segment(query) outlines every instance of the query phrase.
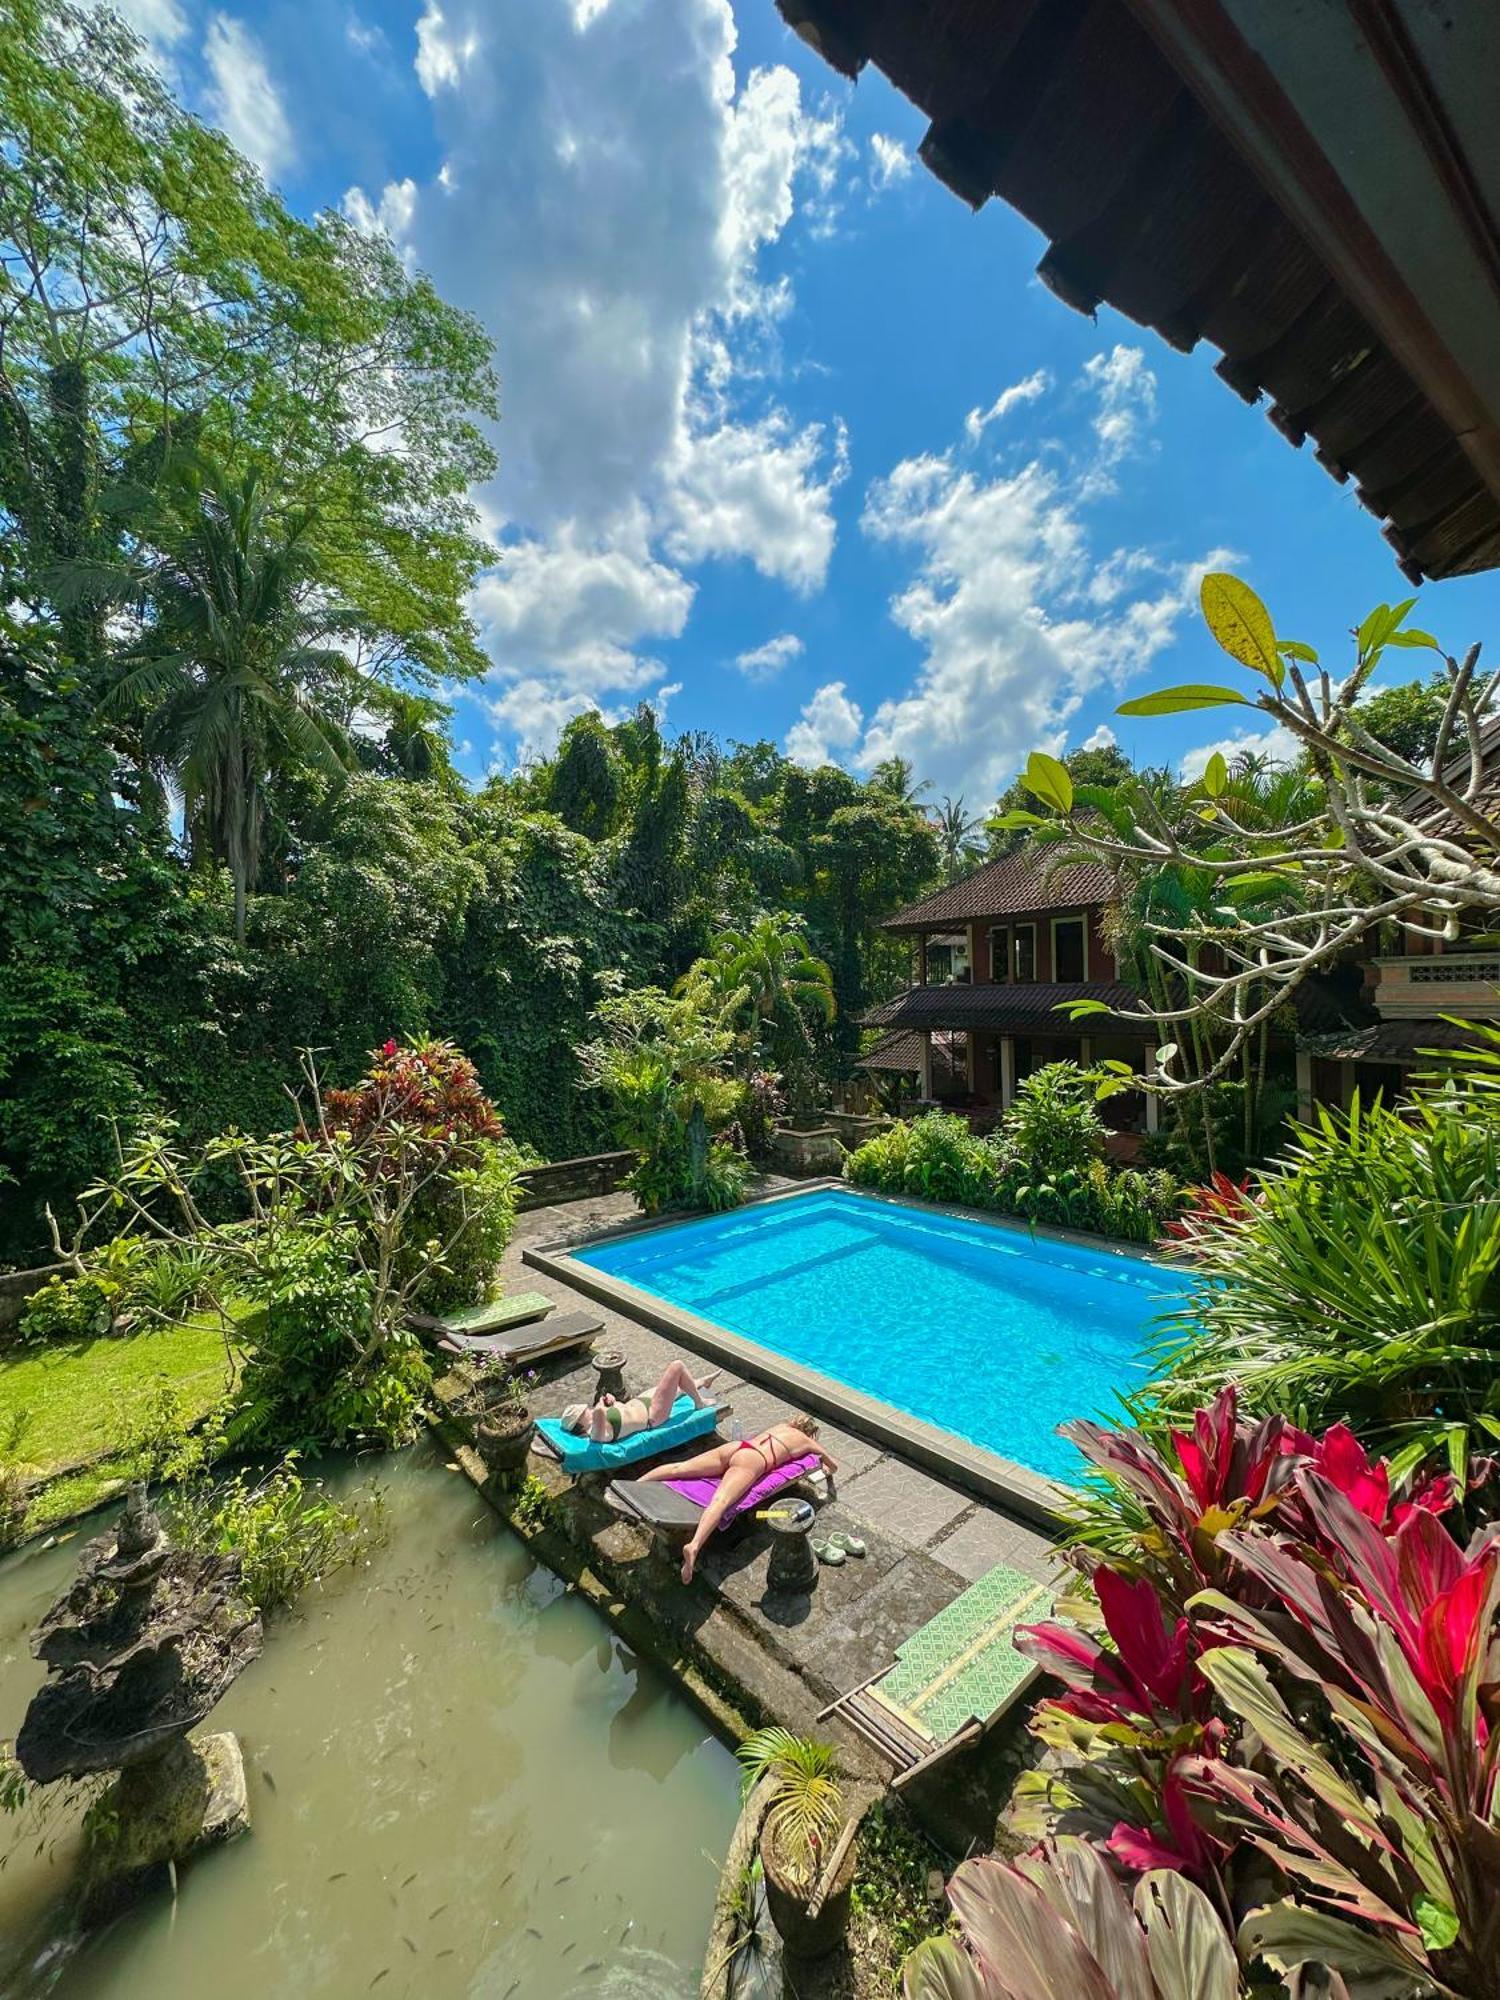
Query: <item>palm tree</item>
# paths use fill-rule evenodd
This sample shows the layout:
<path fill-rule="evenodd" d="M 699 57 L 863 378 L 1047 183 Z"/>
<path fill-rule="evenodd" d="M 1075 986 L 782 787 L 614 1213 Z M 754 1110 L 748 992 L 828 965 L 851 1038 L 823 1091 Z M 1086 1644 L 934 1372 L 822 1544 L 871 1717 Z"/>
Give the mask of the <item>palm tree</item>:
<path fill-rule="evenodd" d="M 345 653 L 313 642 L 337 626 L 338 610 L 315 601 L 309 512 L 276 512 L 256 471 L 234 477 L 196 454 L 178 454 L 169 462 L 142 534 L 138 560 L 124 569 L 75 571 L 71 586 L 80 597 L 134 606 L 138 621 L 134 636 L 116 657 L 117 678 L 103 705 L 114 716 L 133 719 L 144 756 L 168 773 L 182 800 L 186 836 L 195 862 L 224 862 L 233 880 L 235 938 L 244 939 L 248 889 L 257 876 L 268 776 L 277 768 L 300 765 L 337 773 L 352 761 L 345 719 L 356 700 L 355 671 Z"/>
<path fill-rule="evenodd" d="M 945 884 L 950 883 L 981 857 L 981 849 L 975 837 L 982 829 L 983 821 L 979 816 L 966 813 L 962 794 L 955 800 L 946 795 L 932 818 L 938 838 Z"/>
<path fill-rule="evenodd" d="M 914 781 L 914 768 L 910 760 L 894 754 L 876 765 L 871 774 L 871 784 L 895 798 L 899 803 L 914 807 L 922 794 L 931 788 L 930 780 Z"/>
<path fill-rule="evenodd" d="M 370 704 L 386 722 L 381 746 L 389 766 L 399 776 L 415 781 L 431 781 L 453 775 L 445 722 L 451 710 L 433 698 L 404 689 L 384 687 Z"/>

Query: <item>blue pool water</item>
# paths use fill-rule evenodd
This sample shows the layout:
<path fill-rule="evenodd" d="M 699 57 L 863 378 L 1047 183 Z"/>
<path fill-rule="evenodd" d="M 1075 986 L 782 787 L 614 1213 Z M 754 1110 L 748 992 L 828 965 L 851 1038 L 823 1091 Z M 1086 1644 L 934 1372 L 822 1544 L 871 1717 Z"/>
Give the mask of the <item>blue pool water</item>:
<path fill-rule="evenodd" d="M 1142 1259 L 1033 1238 L 1023 1229 L 960 1219 L 843 1190 L 822 1190 L 577 1251 L 577 1259 L 887 1404 L 1053 1478 L 1076 1480 L 1081 1463 L 1073 1447 L 1054 1434 L 1059 1422 L 1112 1410 L 1117 1392 L 1140 1381 L 1153 1320 L 1187 1291 L 1182 1275 Z"/>

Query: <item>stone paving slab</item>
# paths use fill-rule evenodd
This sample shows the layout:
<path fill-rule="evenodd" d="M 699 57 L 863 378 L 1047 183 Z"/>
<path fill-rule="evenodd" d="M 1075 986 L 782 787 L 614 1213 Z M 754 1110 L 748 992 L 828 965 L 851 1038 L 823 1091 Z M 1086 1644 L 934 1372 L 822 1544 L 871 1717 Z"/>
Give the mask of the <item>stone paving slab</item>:
<path fill-rule="evenodd" d="M 919 1468 L 885 1456 L 872 1467 L 840 1482 L 840 1497 L 849 1508 L 867 1520 L 888 1526 L 902 1534 L 910 1546 L 923 1547 L 950 1527 L 974 1505 L 973 1499 L 942 1483 Z"/>
<path fill-rule="evenodd" d="M 996 1565 L 1005 1563 L 1042 1582 L 1054 1568 L 1051 1545 L 1029 1528 L 991 1510 L 977 1506 L 932 1545 L 932 1554 L 970 1582 L 976 1581 Z"/>

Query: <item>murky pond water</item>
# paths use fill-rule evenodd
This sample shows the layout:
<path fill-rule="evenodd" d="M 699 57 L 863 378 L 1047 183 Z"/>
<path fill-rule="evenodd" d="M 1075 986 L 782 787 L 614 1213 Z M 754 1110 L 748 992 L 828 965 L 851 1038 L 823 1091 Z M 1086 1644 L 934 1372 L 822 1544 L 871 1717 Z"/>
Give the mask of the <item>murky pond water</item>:
<path fill-rule="evenodd" d="M 245 1749 L 254 1831 L 185 1870 L 176 1904 L 163 1895 L 74 1950 L 63 1941 L 59 1906 L 74 1848 L 66 1837 L 47 1858 L 0 1823 L 0 1995 L 235 2000 L 240 1996 L 495 1996 L 495 2000 L 670 2000 L 696 1993 L 716 1876 L 737 1808 L 734 1760 L 688 1704 L 525 1552 L 465 1482 L 425 1449 L 379 1462 L 393 1534 L 368 1565 L 273 1619 L 265 1650 L 213 1714 L 213 1725 L 234 1728 Z M 90 1524 L 62 1548 L 23 1552 L 0 1563 L 0 1736 L 13 1735 L 40 1674 L 27 1645 L 34 1620 L 68 1580 Z"/>

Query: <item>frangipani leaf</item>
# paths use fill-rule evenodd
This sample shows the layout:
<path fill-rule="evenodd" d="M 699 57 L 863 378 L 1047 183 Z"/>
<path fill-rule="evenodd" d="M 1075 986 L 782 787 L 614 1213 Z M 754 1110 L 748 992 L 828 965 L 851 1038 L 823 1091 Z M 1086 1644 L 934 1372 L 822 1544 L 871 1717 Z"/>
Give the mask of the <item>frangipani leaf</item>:
<path fill-rule="evenodd" d="M 1269 612 L 1256 593 L 1240 579 L 1228 573 L 1211 572 L 1204 576 L 1200 589 L 1200 601 L 1205 619 L 1218 645 L 1240 663 L 1280 686 L 1283 672 L 1273 624 Z"/>
<path fill-rule="evenodd" d="M 995 828 L 1005 830 L 1031 828 L 1047 824 L 1043 817 L 1027 810 L 1016 808 L 995 817 L 988 824 Z"/>
<path fill-rule="evenodd" d="M 1278 650 L 1283 656 L 1316 666 L 1320 664 L 1319 655 L 1313 648 L 1302 642 L 1291 640 L 1278 640 Z"/>
<path fill-rule="evenodd" d="M 1119 705 L 1116 711 L 1119 715 L 1148 717 L 1171 714 L 1224 705 L 1252 705 L 1245 696 L 1233 689 L 1211 684 L 1183 684 L 1133 699 Z"/>
<path fill-rule="evenodd" d="M 1202 781 L 1205 792 L 1212 798 L 1218 799 L 1227 788 L 1229 780 L 1228 767 L 1222 751 L 1215 751 L 1208 760 L 1204 770 Z"/>
<path fill-rule="evenodd" d="M 1074 791 L 1072 777 L 1062 762 L 1044 752 L 1034 750 L 1029 757 L 1024 774 L 1024 784 L 1034 796 L 1062 813 L 1068 812 L 1073 805 Z"/>

